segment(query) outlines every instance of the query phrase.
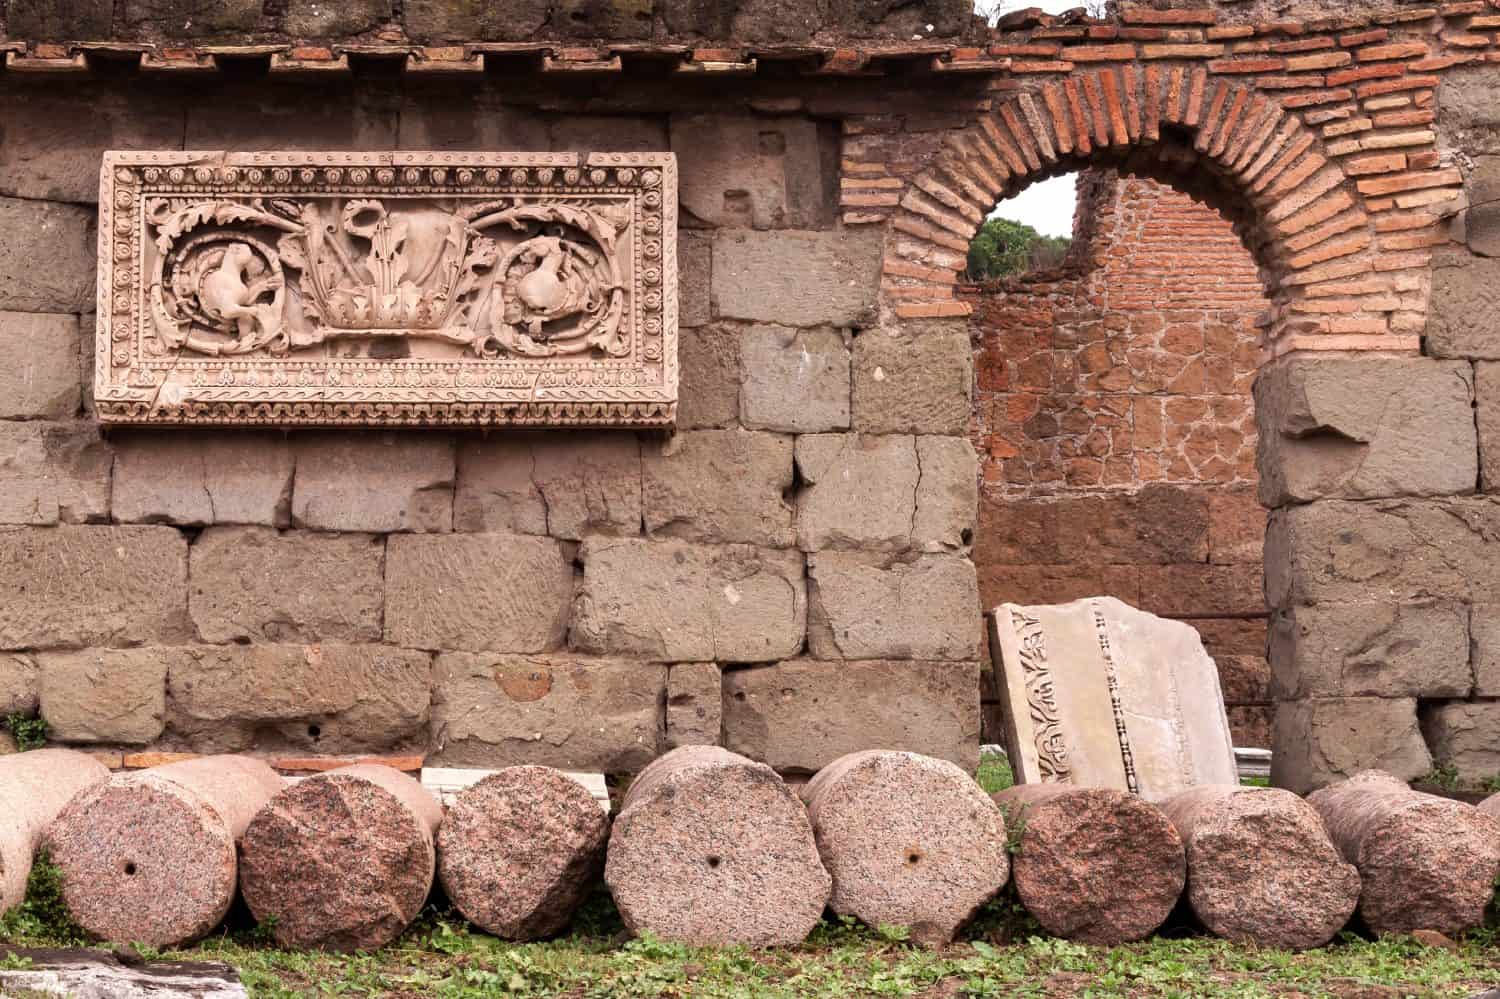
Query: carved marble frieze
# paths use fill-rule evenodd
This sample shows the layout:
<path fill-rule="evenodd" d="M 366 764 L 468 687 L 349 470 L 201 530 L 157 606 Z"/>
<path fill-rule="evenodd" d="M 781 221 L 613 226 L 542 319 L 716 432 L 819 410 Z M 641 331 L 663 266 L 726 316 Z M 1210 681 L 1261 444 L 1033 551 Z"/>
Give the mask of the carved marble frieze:
<path fill-rule="evenodd" d="M 207 424 L 671 426 L 675 418 L 677 381 L 676 161 L 670 153 L 247 153 L 109 152 L 101 168 L 99 294 L 94 390 L 99 418 L 108 423 Z"/>

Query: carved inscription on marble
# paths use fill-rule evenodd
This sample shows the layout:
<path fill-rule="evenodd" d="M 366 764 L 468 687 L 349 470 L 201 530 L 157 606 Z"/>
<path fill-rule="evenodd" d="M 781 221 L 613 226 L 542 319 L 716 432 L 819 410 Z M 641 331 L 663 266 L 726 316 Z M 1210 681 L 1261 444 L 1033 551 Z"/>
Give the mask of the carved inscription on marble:
<path fill-rule="evenodd" d="M 527 154 L 493 153 L 110 153 L 101 168 L 99 325 L 95 372 L 97 408 L 102 421 L 125 423 L 456 425 L 474 424 L 667 426 L 674 422 L 676 398 L 676 162 L 667 153 Z"/>

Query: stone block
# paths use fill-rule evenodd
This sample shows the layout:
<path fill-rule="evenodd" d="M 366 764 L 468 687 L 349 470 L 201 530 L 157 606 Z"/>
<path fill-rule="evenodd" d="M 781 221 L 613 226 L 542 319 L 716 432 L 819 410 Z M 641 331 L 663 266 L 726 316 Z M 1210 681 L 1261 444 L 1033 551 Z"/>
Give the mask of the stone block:
<path fill-rule="evenodd" d="M 457 83 L 449 85 L 435 83 L 429 87 L 414 88 L 403 95 L 397 133 L 397 148 L 404 150 L 462 150 L 500 149 L 516 151 L 544 151 L 550 149 L 551 141 L 547 119 L 537 112 L 505 103 L 504 96 L 475 90 L 467 84 Z M 412 7 L 408 4 L 408 22 Z"/>
<path fill-rule="evenodd" d="M 712 284 L 714 301 L 720 317 L 801 326 L 831 325 L 852 326 L 867 324 L 874 316 L 883 246 L 881 232 L 871 229 L 831 231 L 720 232 L 714 242 Z"/>
<path fill-rule="evenodd" d="M 764 762 L 780 771 L 813 773 L 846 753 L 875 748 L 909 751 L 950 760 L 971 772 L 977 767 L 980 736 L 979 665 L 975 662 L 874 661 L 836 662 L 796 659 L 769 666 L 727 671 L 724 676 L 724 731 L 726 748 Z"/>
<path fill-rule="evenodd" d="M 722 741 L 722 713 L 723 689 L 721 669 L 715 662 L 674 663 L 668 668 L 666 698 L 665 737 L 663 748 L 668 750 L 687 745 L 719 745 Z"/>
<path fill-rule="evenodd" d="M 1483 697 L 1500 696 L 1500 603 L 1490 601 L 1476 602 L 1470 606 L 1469 626 L 1471 663 L 1474 674 L 1474 694 Z"/>
<path fill-rule="evenodd" d="M 1185 621 L 1198 630 L 1210 655 L 1216 657 L 1238 655 L 1256 656 L 1264 660 L 1267 650 L 1268 622 L 1266 618 L 1190 618 Z"/>
<path fill-rule="evenodd" d="M 681 332 L 678 346 L 679 376 L 678 430 L 735 426 L 741 409 L 739 399 L 741 377 L 740 334 L 738 330 L 719 326 L 704 326 Z"/>
<path fill-rule="evenodd" d="M 78 360 L 80 347 L 78 318 L 71 315 L 16 312 L 0 312 L 0 349 L 11 361 L 0 374 L 0 419 L 69 419 L 77 415 L 80 409 L 81 389 Z M 0 157 L 7 147 L 0 139 Z"/>
<path fill-rule="evenodd" d="M 326 0 L 288 0 L 282 24 L 283 30 L 290 35 L 302 38 L 343 38 L 375 30 L 393 18 L 393 0 L 341 0 L 337 3 Z"/>
<path fill-rule="evenodd" d="M 1270 631 L 1269 649 L 1274 671 L 1276 698 L 1289 700 L 1311 697 L 1367 696 L 1386 697 L 1465 697 L 1474 684 L 1469 659 L 1468 609 L 1456 603 L 1398 604 L 1370 602 L 1292 607 L 1276 616 Z"/>
<path fill-rule="evenodd" d="M 111 454 L 93 425 L 86 423 L 0 422 L 0 524 L 47 525 L 106 521 L 109 515 Z"/>
<path fill-rule="evenodd" d="M 829 0 L 825 23 L 837 25 L 853 37 L 936 38 L 957 35 L 971 24 L 974 16 L 972 8 L 959 0 L 921 0 L 911 3 L 900 0 Z"/>
<path fill-rule="evenodd" d="M 807 621 L 807 594 L 804 563 L 800 552 L 740 545 L 710 546 L 671 541 L 589 538 L 579 552 L 585 570 L 569 637 L 572 648 L 591 653 L 624 654 L 666 661 L 762 662 L 789 657 L 801 651 Z"/>
<path fill-rule="evenodd" d="M 678 230 L 677 258 L 679 270 L 678 296 L 678 322 L 681 329 L 704 326 L 711 321 L 711 287 L 712 239 L 710 234 Z"/>
<path fill-rule="evenodd" d="M 324 93 L 317 102 L 308 102 L 300 89 L 272 89 L 263 84 L 254 93 L 254 100 L 193 102 L 188 105 L 184 146 L 188 149 L 247 151 L 286 150 L 317 151 L 331 150 L 386 151 L 397 148 L 398 108 L 390 98 L 332 90 Z"/>
<path fill-rule="evenodd" d="M 874 328 L 861 333 L 854 339 L 853 409 L 854 429 L 866 433 L 908 433 L 962 436 L 968 433 L 973 381 L 973 350 L 966 327 L 896 333 Z"/>
<path fill-rule="evenodd" d="M 978 660 L 981 620 L 975 571 L 968 558 L 948 555 L 880 555 L 867 553 L 823 551 L 809 555 L 809 606 L 808 645 L 811 656 L 822 660 L 852 659 Z"/>
<path fill-rule="evenodd" d="M 124 24 L 116 26 L 141 37 L 151 39 L 179 39 L 248 34 L 255 32 L 259 25 L 262 5 L 261 0 L 132 0 L 125 7 Z"/>
<path fill-rule="evenodd" d="M 157 648 L 114 649 L 93 649 L 77 652 L 55 652 L 38 654 L 40 677 L 40 711 L 48 726 L 50 738 L 66 743 L 108 743 L 147 744 L 163 733 L 166 704 L 167 660 Z"/>
<path fill-rule="evenodd" d="M 384 539 L 367 535 L 279 532 L 264 528 L 217 527 L 204 531 L 191 545 L 189 563 L 189 613 L 201 641 L 218 644 L 264 642 L 378 642 L 382 637 Z"/>
<path fill-rule="evenodd" d="M 642 505 L 647 533 L 709 543 L 748 543 L 780 548 L 794 543 L 793 510 L 785 497 L 793 482 L 793 439 L 787 436 L 730 429 L 680 432 L 659 442 L 647 442 L 642 453 Z"/>
<path fill-rule="evenodd" d="M 1398 603 L 1483 600 L 1500 590 L 1500 498 L 1477 497 L 1353 502 L 1329 500 L 1277 511 L 1272 514 L 1266 542 L 1266 595 L 1272 608 L 1296 604 L 1361 603 L 1377 592 L 1383 601 Z"/>
<path fill-rule="evenodd" d="M 650 38 L 652 32 L 653 0 L 560 0 L 554 9 L 550 24 L 551 31 L 566 37 L 619 40 Z"/>
<path fill-rule="evenodd" d="M 183 105 L 137 89 L 128 91 L 85 83 L 55 94 L 32 88 L 8 101 L 5 119 L 0 125 L 0 195 L 84 204 L 98 202 L 101 157 L 105 150 L 182 149 Z M 71 37 L 99 39 L 109 37 L 107 33 Z M 12 25 L 12 36 L 43 40 L 39 35 L 17 36 Z"/>
<path fill-rule="evenodd" d="M 454 527 L 460 531 L 505 531 L 577 540 L 589 533 L 638 534 L 641 526 L 641 445 L 634 434 L 615 432 L 547 432 L 515 432 L 462 440 L 458 448 L 456 489 L 454 500 Z"/>
<path fill-rule="evenodd" d="M 1475 382 L 1477 403 L 1476 420 L 1478 437 L 1480 468 L 1480 481 L 1483 491 L 1493 493 L 1500 492 L 1500 363 L 1483 362 L 1475 365 Z"/>
<path fill-rule="evenodd" d="M 735 38 L 748 42 L 808 42 L 824 23 L 825 3 L 821 0 L 813 3 L 785 0 L 657 0 L 665 26 L 670 35 L 711 39 Z"/>
<path fill-rule="evenodd" d="M 1500 360 L 1500 260 L 1475 256 L 1462 249 L 1442 249 L 1434 256 L 1428 321 L 1425 333 L 1426 350 L 1434 357 L 1445 358 Z"/>
<path fill-rule="evenodd" d="M 517 41 L 531 40 L 546 24 L 552 5 L 548 0 L 504 0 L 498 3 L 491 0 L 407 0 L 403 8 L 406 32 L 415 41 L 426 43 L 502 40 Z"/>
<path fill-rule="evenodd" d="M 711 114 L 674 115 L 671 120 L 671 147 L 678 157 L 680 169 L 679 197 L 682 208 L 692 217 L 708 225 L 728 228 L 779 229 L 820 229 L 832 224 L 832 178 L 824 177 L 825 161 L 817 123 L 810 118 Z"/>
<path fill-rule="evenodd" d="M 0 306 L 0 310 L 42 313 L 92 313 L 95 300 L 96 241 L 93 209 L 77 205 L 0 197 Z"/>
<path fill-rule="evenodd" d="M 235 752 L 253 749 L 289 749 L 302 753 L 331 754 L 426 748 L 432 675 L 432 657 L 423 652 L 378 645 L 311 644 L 307 646 L 258 644 L 149 650 L 171 664 L 168 673 L 168 727 L 175 739 L 199 752 Z"/>
<path fill-rule="evenodd" d="M 1228 705 L 1227 712 L 1232 737 L 1235 746 L 1241 748 L 1252 748 L 1269 749 L 1272 744 L 1272 736 L 1275 708 L 1269 704 L 1255 704 L 1251 705 Z"/>
<path fill-rule="evenodd" d="M 1473 412 L 1474 387 L 1472 366 L 1462 362 L 1441 362 L 1423 358 L 1369 358 L 1297 356 L 1262 369 L 1254 384 L 1259 440 L 1257 459 L 1261 502 L 1269 507 L 1324 498 L 1369 498 L 1473 493 L 1478 471 Z"/>
<path fill-rule="evenodd" d="M 7 25 L 9 38 L 33 41 L 76 41 L 97 40 L 110 37 L 113 8 L 113 0 L 11 0 L 7 8 Z"/>
<path fill-rule="evenodd" d="M 1272 785 L 1303 794 L 1368 769 L 1381 769 L 1408 781 L 1430 772 L 1433 762 L 1418 726 L 1416 699 L 1338 698 L 1287 701 L 1277 704 L 1272 733 Z"/>
<path fill-rule="evenodd" d="M 920 475 L 916 495 L 915 517 L 912 524 L 912 543 L 925 551 L 947 551 L 967 548 L 972 543 L 978 499 L 978 460 L 972 445 L 965 437 L 918 436 L 915 441 Z"/>
<path fill-rule="evenodd" d="M 181 642 L 192 635 L 187 613 L 187 542 L 178 531 L 165 527 L 100 525 L 45 528 L 0 528 L 0 564 L 8 568 L 0 580 L 0 649 L 51 648 Z"/>
<path fill-rule="evenodd" d="M 1262 562 L 1267 512 L 1252 491 L 1246 490 L 1211 491 L 1208 498 L 1209 524 L 1209 560 L 1219 565 L 1249 564 L 1258 565 Z"/>
<path fill-rule="evenodd" d="M 1465 242 L 1471 251 L 1485 257 L 1500 257 L 1500 195 L 1500 156 L 1482 155 L 1473 158 L 1473 167 L 1467 179 L 1469 206 L 1463 215 Z"/>
<path fill-rule="evenodd" d="M 538 654 L 562 646 L 574 591 L 573 571 L 558 542 L 548 538 L 498 534 L 438 536 L 398 535 L 389 538 L 386 555 L 385 633 L 387 642 L 411 648 Z"/>
<path fill-rule="evenodd" d="M 850 351 L 845 334 L 831 329 L 799 330 L 784 327 L 759 325 L 746 328 L 741 335 L 740 352 L 742 383 L 739 391 L 741 424 L 749 428 L 797 433 L 810 433 L 847 429 L 850 424 Z"/>
<path fill-rule="evenodd" d="M 568 114 L 554 119 L 550 126 L 551 148 L 559 152 L 569 151 L 589 153 L 596 151 L 665 151 L 670 148 L 665 118 L 652 116 Z M 616 0 L 616 2 L 632 2 L 632 0 Z"/>
<path fill-rule="evenodd" d="M 1461 780 L 1469 784 L 1477 784 L 1500 775 L 1500 743 L 1495 736 L 1500 730 L 1500 701 L 1487 701 L 1423 704 L 1420 713 L 1421 729 L 1436 765 L 1455 769 Z"/>
<path fill-rule="evenodd" d="M 639 771 L 660 752 L 667 668 L 660 664 L 620 659 L 590 659 L 562 656 L 540 657 L 449 653 L 437 658 L 432 721 L 435 762 L 445 765 L 497 767 L 532 764 L 566 769 L 623 773 Z"/>
<path fill-rule="evenodd" d="M 896 551 L 910 547 L 920 480 L 916 438 L 899 435 L 807 434 L 796 439 L 795 459 L 803 487 L 797 494 L 798 543 L 806 552 L 837 548 Z"/>
<path fill-rule="evenodd" d="M 445 532 L 452 529 L 456 447 L 450 437 L 428 433 L 368 432 L 315 432 L 293 439 L 296 468 L 295 485 L 292 498 L 292 520 L 295 526 L 318 530 L 386 532 Z"/>
<path fill-rule="evenodd" d="M 1226 705 L 1263 703 L 1271 700 L 1271 669 L 1265 655 L 1232 655 L 1214 654 L 1210 651 L 1218 670 L 1220 685 Z M 1205 640 L 1205 650 L 1209 651 Z"/>
<path fill-rule="evenodd" d="M 112 510 L 115 521 L 126 523 L 167 523 L 186 526 L 225 524 L 286 526 L 290 523 L 294 465 L 292 445 L 285 435 L 274 433 L 202 431 L 179 429 L 162 431 L 125 429 L 110 435 L 115 454 Z"/>
<path fill-rule="evenodd" d="M 0 717 L 16 714 L 35 715 L 39 704 L 40 671 L 36 661 L 30 656 L 13 653 L 0 653 Z"/>

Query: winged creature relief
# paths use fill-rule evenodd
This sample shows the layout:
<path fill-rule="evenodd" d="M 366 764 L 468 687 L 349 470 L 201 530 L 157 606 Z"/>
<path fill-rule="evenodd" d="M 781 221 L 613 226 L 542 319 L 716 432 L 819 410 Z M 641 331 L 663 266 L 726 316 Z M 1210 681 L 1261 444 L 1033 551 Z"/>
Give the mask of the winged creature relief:
<path fill-rule="evenodd" d="M 628 283 L 621 267 L 620 239 L 631 218 L 625 200 L 538 200 L 520 195 L 475 203 L 329 196 L 304 199 L 158 197 L 146 200 L 145 215 L 155 239 L 149 295 L 155 351 L 233 356 L 261 352 L 282 355 L 340 338 L 394 336 L 430 338 L 455 344 L 479 357 L 542 357 L 596 352 L 620 358 L 632 350 L 626 315 Z"/>

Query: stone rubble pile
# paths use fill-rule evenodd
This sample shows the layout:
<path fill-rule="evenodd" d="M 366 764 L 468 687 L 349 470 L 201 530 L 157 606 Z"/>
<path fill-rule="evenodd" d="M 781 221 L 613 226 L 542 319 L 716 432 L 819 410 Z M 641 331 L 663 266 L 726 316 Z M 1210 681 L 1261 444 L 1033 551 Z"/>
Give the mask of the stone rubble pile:
<path fill-rule="evenodd" d="M 1182 902 L 1209 932 L 1237 942 L 1295 950 L 1324 945 L 1356 914 L 1377 935 L 1429 929 L 1452 935 L 1482 924 L 1500 869 L 1500 794 L 1477 807 L 1416 792 L 1392 775 L 1369 771 L 1304 799 L 1280 789 L 1208 785 L 1183 790 L 1158 804 L 1116 789 L 1030 783 L 989 796 L 958 766 L 914 753 L 866 750 L 835 759 L 796 794 L 771 767 L 715 746 L 691 745 L 657 758 L 633 782 L 613 823 L 583 786 L 557 770 L 528 764 L 495 772 L 459 793 L 447 811 L 420 783 L 392 767 L 347 765 L 288 784 L 262 761 L 240 756 L 206 757 L 113 776 L 82 753 L 43 750 L 0 760 L 0 912 L 18 902 L 31 856 L 44 845 L 62 870 L 64 899 L 78 924 L 100 940 L 174 947 L 201 937 L 220 923 L 239 889 L 252 913 L 284 947 L 368 951 L 395 941 L 427 902 L 436 878 L 459 911 L 486 932 L 521 942 L 562 932 L 601 873 L 629 930 L 695 945 L 791 946 L 804 940 L 828 908 L 878 927 L 902 927 L 914 942 L 941 947 L 1013 878 L 1021 901 L 1048 932 L 1106 946 L 1148 937 Z"/>

